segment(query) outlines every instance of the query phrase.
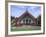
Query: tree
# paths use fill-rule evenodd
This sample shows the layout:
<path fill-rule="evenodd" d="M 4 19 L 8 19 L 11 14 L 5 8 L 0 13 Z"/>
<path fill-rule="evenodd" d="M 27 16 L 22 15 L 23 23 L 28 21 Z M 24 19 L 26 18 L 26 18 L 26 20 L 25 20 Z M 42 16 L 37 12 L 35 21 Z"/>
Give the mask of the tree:
<path fill-rule="evenodd" d="M 11 26 L 15 26 L 16 22 L 15 24 L 15 17 L 11 16 Z"/>
<path fill-rule="evenodd" d="M 41 26 L 41 15 L 39 15 L 37 19 L 38 25 Z"/>
<path fill-rule="evenodd" d="M 11 21 L 16 18 L 12 16 L 11 17 Z"/>

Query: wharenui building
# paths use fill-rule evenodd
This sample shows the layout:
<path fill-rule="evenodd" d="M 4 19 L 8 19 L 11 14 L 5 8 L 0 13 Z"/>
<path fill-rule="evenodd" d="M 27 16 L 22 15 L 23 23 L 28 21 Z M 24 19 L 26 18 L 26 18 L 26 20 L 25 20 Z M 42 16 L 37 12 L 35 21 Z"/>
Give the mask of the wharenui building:
<path fill-rule="evenodd" d="M 36 20 L 34 16 L 31 16 L 33 15 L 29 13 L 27 9 L 20 17 L 16 18 L 15 17 L 16 23 L 17 26 L 22 25 L 35 25 L 36 24 Z"/>

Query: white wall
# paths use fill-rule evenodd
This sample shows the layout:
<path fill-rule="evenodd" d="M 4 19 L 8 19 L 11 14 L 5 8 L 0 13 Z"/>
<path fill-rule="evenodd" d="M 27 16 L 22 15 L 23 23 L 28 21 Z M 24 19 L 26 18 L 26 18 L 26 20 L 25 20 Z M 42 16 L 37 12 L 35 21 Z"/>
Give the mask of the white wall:
<path fill-rule="evenodd" d="M 27 19 L 32 21 L 30 23 L 35 23 L 35 21 L 30 18 L 27 17 L 26 19 L 26 17 L 22 20 L 21 21 L 22 24 L 24 19 L 25 20 Z M 28 22 L 29 24 L 29 20 Z M 26 23 L 26 22 L 25 22 L 25 23 Z"/>

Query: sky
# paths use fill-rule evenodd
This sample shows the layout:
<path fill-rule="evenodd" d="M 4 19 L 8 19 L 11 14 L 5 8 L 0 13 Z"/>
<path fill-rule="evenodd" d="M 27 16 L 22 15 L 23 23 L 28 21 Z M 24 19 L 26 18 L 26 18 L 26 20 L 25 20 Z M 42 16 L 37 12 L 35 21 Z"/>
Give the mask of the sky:
<path fill-rule="evenodd" d="M 24 13 L 25 13 L 26 10 L 28 10 L 28 12 L 34 16 L 36 19 L 41 13 L 41 6 L 23 6 L 15 5 L 11 5 L 11 10 L 10 8 L 11 12 L 11 16 L 18 17 L 22 15 Z"/>

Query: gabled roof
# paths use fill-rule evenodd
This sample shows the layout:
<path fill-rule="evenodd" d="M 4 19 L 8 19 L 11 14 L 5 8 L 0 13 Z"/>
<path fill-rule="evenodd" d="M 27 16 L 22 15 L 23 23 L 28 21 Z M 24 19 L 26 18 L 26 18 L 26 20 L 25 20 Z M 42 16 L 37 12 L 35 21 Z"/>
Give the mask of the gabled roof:
<path fill-rule="evenodd" d="M 33 17 L 32 14 L 30 14 L 27 10 L 26 12 L 22 14 L 18 19 L 17 17 L 17 21 L 22 19 L 23 17 L 28 16 L 32 18 L 34 21 L 35 19 L 34 15 Z"/>

